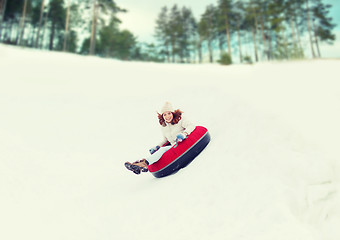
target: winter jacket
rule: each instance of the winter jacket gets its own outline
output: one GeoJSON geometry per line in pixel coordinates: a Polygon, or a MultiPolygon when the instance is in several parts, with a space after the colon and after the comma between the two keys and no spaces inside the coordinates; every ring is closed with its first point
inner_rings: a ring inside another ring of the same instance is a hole
{"type": "Polygon", "coordinates": [[[185,118],[181,117],[183,118],[176,124],[172,125],[171,123],[166,123],[165,121],[166,126],[162,126],[162,131],[164,138],[162,142],[160,142],[158,146],[162,147],[165,143],[169,141],[171,145],[175,145],[176,143],[176,138],[178,134],[183,133],[186,135],[189,135],[195,128],[195,126],[189,121],[185,118]]]}

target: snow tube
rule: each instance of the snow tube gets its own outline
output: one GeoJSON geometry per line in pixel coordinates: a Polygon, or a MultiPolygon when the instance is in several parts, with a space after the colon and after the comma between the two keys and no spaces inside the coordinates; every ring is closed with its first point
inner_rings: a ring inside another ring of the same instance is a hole
{"type": "Polygon", "coordinates": [[[148,166],[149,171],[154,175],[152,176],[159,178],[164,177],[177,172],[177,171],[186,166],[207,146],[210,141],[210,135],[208,131],[205,127],[200,126],[196,126],[195,130],[182,142],[174,146],[164,153],[160,159],[156,162],[148,166]]]}

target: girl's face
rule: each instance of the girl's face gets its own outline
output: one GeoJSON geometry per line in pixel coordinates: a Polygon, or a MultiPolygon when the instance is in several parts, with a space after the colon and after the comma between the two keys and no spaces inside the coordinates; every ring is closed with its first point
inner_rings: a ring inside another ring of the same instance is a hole
{"type": "Polygon", "coordinates": [[[166,112],[164,112],[163,115],[164,120],[168,123],[171,123],[172,119],[173,121],[173,116],[172,112],[168,111],[166,112]]]}

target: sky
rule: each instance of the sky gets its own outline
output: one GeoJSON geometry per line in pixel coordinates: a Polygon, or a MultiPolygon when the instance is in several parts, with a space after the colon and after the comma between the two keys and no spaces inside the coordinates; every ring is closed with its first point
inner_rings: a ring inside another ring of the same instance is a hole
{"type": "MultiPolygon", "coordinates": [[[[176,3],[179,7],[186,7],[191,8],[196,19],[199,19],[201,15],[205,10],[208,5],[217,3],[217,0],[143,0],[144,1],[136,0],[116,0],[116,3],[121,7],[128,10],[128,12],[123,14],[119,14],[119,17],[122,21],[121,28],[130,30],[137,38],[141,42],[155,42],[153,36],[157,17],[160,12],[162,7],[166,6],[170,8],[176,3]]],[[[329,15],[333,18],[333,23],[337,24],[336,28],[337,40],[333,46],[326,46],[328,45],[321,46],[322,52],[326,53],[326,57],[340,57],[340,4],[339,0],[323,0],[324,3],[330,4],[333,6],[329,15]]]]}

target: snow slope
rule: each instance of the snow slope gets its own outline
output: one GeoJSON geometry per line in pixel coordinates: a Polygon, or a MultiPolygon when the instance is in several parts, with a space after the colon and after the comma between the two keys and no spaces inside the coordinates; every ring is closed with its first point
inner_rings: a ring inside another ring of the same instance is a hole
{"type": "Polygon", "coordinates": [[[44,240],[169,239],[298,240],[340,240],[339,162],[340,106],[339,60],[322,60],[256,64],[225,67],[217,65],[183,65],[127,62],[23,49],[0,45],[0,227],[0,240],[44,240]],[[123,165],[124,161],[133,161],[148,155],[148,149],[160,140],[161,136],[155,113],[165,101],[170,101],[184,112],[191,121],[208,128],[212,137],[210,144],[188,167],[169,177],[157,179],[148,173],[137,176],[125,169],[123,165]]]}

